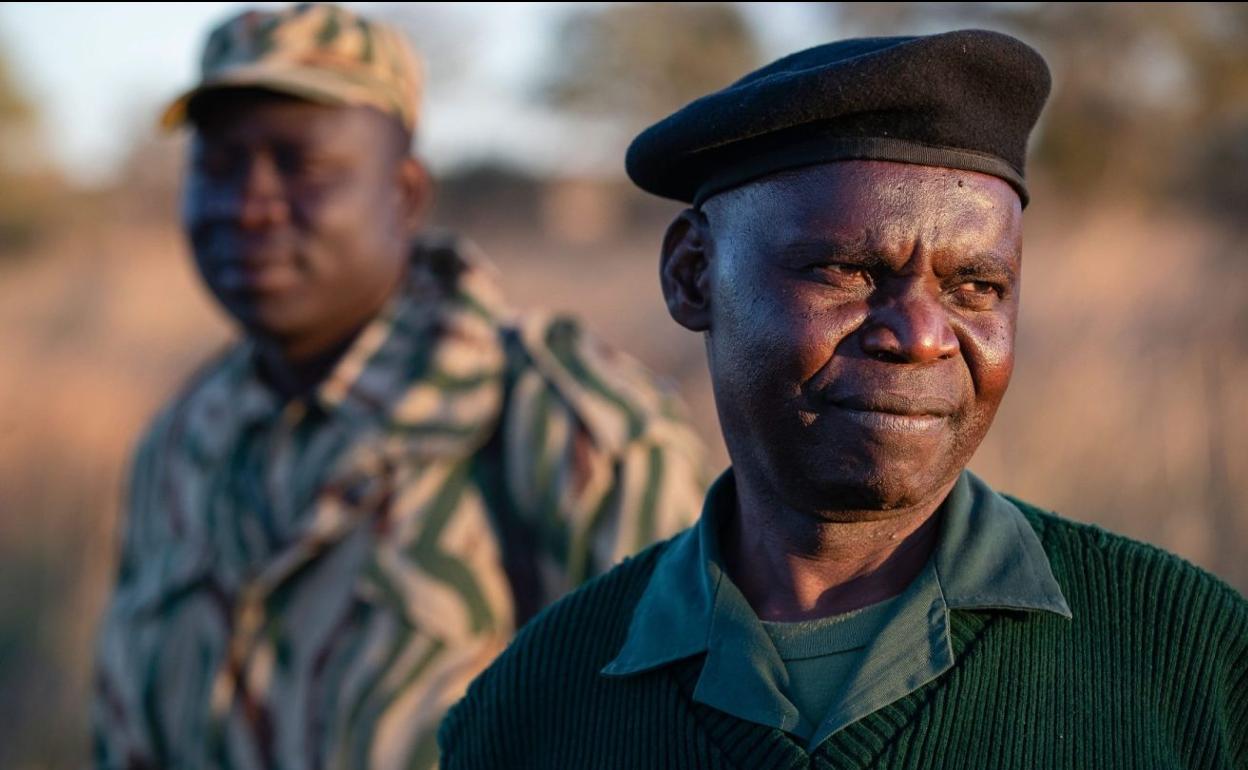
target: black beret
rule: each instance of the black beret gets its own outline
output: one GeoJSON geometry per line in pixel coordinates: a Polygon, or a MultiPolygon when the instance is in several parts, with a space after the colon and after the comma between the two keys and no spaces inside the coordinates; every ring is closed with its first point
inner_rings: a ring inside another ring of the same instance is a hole
{"type": "Polygon", "coordinates": [[[839,41],[794,53],[749,74],[724,89],[698,99],[637,135],[626,154],[628,176],[643,190],[697,205],[716,193],[781,170],[837,160],[860,159],[888,160],[969,170],[997,176],[1013,186],[1025,207],[1024,162],[1027,140],[1051,88],[1049,70],[1040,53],[1009,35],[981,30],[962,30],[927,36],[861,38],[839,41]]]}

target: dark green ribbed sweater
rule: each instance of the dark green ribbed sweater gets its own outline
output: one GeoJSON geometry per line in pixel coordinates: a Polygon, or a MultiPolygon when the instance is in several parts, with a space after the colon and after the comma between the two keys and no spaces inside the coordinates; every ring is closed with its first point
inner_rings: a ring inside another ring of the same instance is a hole
{"type": "Polygon", "coordinates": [[[691,699],[703,655],[630,677],[607,677],[598,672],[620,649],[637,602],[665,545],[655,546],[564,599],[530,623],[445,720],[440,735],[445,769],[483,768],[741,768],[1227,768],[1248,768],[1248,601],[1215,578],[1169,554],[1086,525],[1071,523],[1014,500],[1037,532],[1074,615],[1073,622],[1049,613],[953,610],[951,622],[956,665],[936,681],[836,733],[811,755],[784,733],[726,715],[691,699]]]}

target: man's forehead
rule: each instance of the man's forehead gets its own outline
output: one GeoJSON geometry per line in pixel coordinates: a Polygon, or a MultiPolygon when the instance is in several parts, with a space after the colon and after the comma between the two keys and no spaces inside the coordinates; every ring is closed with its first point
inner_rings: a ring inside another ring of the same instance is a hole
{"type": "Polygon", "coordinates": [[[708,201],[741,188],[760,190],[785,188],[809,193],[810,197],[817,197],[820,193],[834,191],[874,192],[880,196],[891,190],[900,201],[921,192],[953,186],[960,189],[969,189],[1006,200],[1014,192],[1007,182],[992,175],[958,168],[884,160],[864,159],[847,159],[807,165],[763,175],[714,196],[708,197],[708,201]]]}
{"type": "Polygon", "coordinates": [[[997,177],[955,169],[888,162],[848,160],[805,167],[769,175],[711,197],[702,206],[717,237],[764,239],[768,249],[787,252],[790,256],[843,255],[899,255],[923,248],[960,257],[1017,262],[1021,245],[1021,207],[1015,191],[997,177]]]}
{"type": "Polygon", "coordinates": [[[991,175],[960,169],[876,160],[844,160],[789,169],[764,176],[710,197],[702,206],[714,210],[770,209],[776,207],[797,208],[808,216],[818,214],[823,218],[837,217],[843,218],[881,216],[889,217],[953,209],[972,215],[982,213],[995,219],[1012,212],[1022,214],[1019,199],[1008,183],[991,175]]]}

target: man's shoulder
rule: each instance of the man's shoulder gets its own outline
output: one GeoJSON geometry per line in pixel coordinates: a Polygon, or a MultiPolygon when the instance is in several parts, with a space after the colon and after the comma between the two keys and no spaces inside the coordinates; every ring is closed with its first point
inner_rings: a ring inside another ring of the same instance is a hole
{"type": "Polygon", "coordinates": [[[469,240],[452,233],[439,232],[425,235],[417,244],[417,261],[458,307],[466,308],[477,321],[489,324],[502,340],[506,354],[506,380],[510,389],[504,405],[512,415],[547,414],[555,404],[585,429],[598,451],[618,457],[641,444],[660,444],[670,450],[678,448],[700,461],[701,445],[674,386],[634,358],[589,332],[577,318],[536,308],[515,312],[502,296],[502,280],[495,265],[469,240]]]}
{"type": "Polygon", "coordinates": [[[524,627],[494,663],[472,683],[466,695],[444,723],[442,741],[470,741],[473,734],[490,734],[501,726],[489,722],[503,714],[507,719],[542,718],[536,711],[562,699],[576,699],[578,692],[594,686],[602,669],[618,652],[627,634],[637,604],[648,584],[660,557],[672,543],[670,539],[651,546],[590,581],[545,609],[524,627]]]}
{"type": "Polygon", "coordinates": [[[674,540],[668,539],[650,546],[561,598],[543,611],[521,629],[506,651],[487,672],[486,679],[494,669],[507,669],[534,657],[547,658],[557,651],[557,658],[547,661],[553,666],[598,671],[616,655],[626,636],[637,604],[648,585],[658,560],[674,540]],[[569,644],[569,637],[577,637],[577,643],[569,644]]]}
{"type": "Polygon", "coordinates": [[[248,363],[248,354],[244,344],[235,343],[219,351],[204,361],[182,383],[176,392],[166,400],[148,423],[138,443],[138,452],[150,451],[174,438],[174,434],[180,432],[178,426],[197,412],[219,402],[228,404],[230,396],[241,373],[248,363]]]}
{"type": "Polygon", "coordinates": [[[1077,624],[1082,613],[1117,613],[1123,618],[1163,621],[1183,633],[1196,629],[1239,636],[1239,646],[1248,649],[1248,599],[1212,573],[1160,547],[1106,530],[1100,526],[1073,521],[1010,495],[1005,495],[1023,514],[1040,539],[1054,573],[1073,610],[1077,624]],[[1187,619],[1189,623],[1174,625],[1178,619],[1187,619]]]}
{"type": "Polygon", "coordinates": [[[545,384],[545,394],[553,394],[586,426],[601,449],[622,453],[626,447],[639,441],[657,441],[668,445],[685,444],[696,454],[700,445],[673,385],[651,371],[636,359],[614,347],[584,328],[580,322],[569,316],[532,310],[517,315],[506,329],[517,386],[513,403],[519,405],[528,394],[522,381],[527,375],[530,390],[536,382],[545,384]]]}

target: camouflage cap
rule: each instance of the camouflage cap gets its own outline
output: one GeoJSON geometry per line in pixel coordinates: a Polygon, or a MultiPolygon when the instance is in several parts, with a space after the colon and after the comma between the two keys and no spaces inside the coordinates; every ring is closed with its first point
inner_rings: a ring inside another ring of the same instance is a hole
{"type": "Polygon", "coordinates": [[[335,5],[306,3],[274,11],[248,10],[218,25],[209,36],[201,58],[201,82],[172,102],[162,115],[161,126],[169,130],[187,121],[189,102],[203,92],[227,88],[263,88],[326,104],[372,107],[399,118],[409,131],[416,129],[421,76],[420,64],[402,33],[389,26],[363,18],[335,5]]]}

